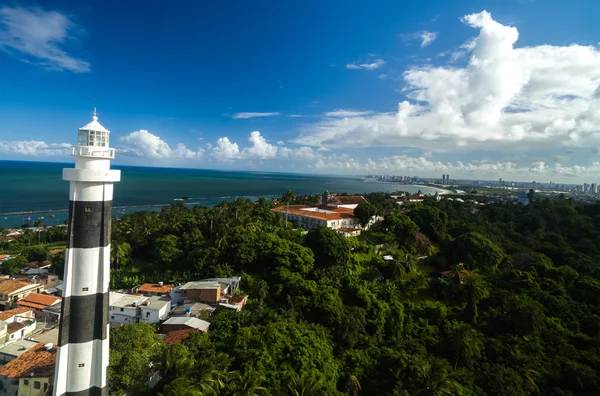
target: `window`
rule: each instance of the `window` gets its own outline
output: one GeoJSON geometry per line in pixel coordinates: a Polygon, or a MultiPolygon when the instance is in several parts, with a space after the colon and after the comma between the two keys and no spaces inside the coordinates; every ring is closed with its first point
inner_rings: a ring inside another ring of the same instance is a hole
{"type": "Polygon", "coordinates": [[[78,366],[80,368],[82,368],[86,365],[83,363],[79,363],[78,366]]]}
{"type": "Polygon", "coordinates": [[[111,316],[111,319],[114,319],[114,316],[111,316]]]}
{"type": "Polygon", "coordinates": [[[146,312],[146,318],[149,318],[150,314],[150,312],[146,312]]]}
{"type": "Polygon", "coordinates": [[[24,385],[29,385],[29,380],[25,379],[24,381],[24,385]]]}
{"type": "Polygon", "coordinates": [[[34,381],[34,389],[41,389],[41,383],[38,381],[34,381]]]}
{"type": "Polygon", "coordinates": [[[120,311],[123,312],[124,312],[124,308],[120,308],[120,311]]]}
{"type": "Polygon", "coordinates": [[[82,287],[82,291],[89,291],[89,288],[88,287],[84,287],[83,289],[82,287]]]}
{"type": "Polygon", "coordinates": [[[86,213],[90,213],[92,212],[92,208],[90,207],[85,207],[85,211],[86,213]]]}

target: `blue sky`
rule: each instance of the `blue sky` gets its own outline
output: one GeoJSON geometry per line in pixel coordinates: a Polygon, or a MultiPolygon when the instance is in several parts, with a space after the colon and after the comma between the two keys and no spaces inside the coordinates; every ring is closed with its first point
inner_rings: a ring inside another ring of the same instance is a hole
{"type": "Polygon", "coordinates": [[[33,2],[8,0],[0,5],[0,158],[51,161],[67,161],[66,147],[75,141],[77,128],[88,122],[96,99],[100,122],[111,131],[111,145],[119,150],[115,162],[141,165],[350,174],[386,173],[431,176],[449,173],[456,177],[594,182],[600,168],[600,30],[593,15],[600,15],[598,1],[526,0],[479,1],[377,2],[331,1],[187,2],[168,7],[165,2],[33,2]]]}

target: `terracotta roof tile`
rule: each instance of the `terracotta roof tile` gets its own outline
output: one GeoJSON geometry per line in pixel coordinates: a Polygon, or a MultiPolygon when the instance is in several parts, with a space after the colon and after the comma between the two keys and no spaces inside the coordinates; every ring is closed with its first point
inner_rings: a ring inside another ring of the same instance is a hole
{"type": "Polygon", "coordinates": [[[18,280],[7,280],[1,283],[0,284],[0,294],[10,294],[22,288],[23,288],[36,285],[36,283],[29,282],[18,280]]]}
{"type": "Polygon", "coordinates": [[[170,293],[173,287],[173,285],[165,285],[161,286],[157,284],[147,283],[142,285],[138,288],[138,292],[155,293],[170,293]]]}
{"type": "Polygon", "coordinates": [[[17,378],[27,377],[42,378],[50,377],[54,375],[56,358],[56,347],[54,347],[49,351],[44,350],[44,343],[40,343],[9,362],[0,369],[0,375],[16,379],[17,378]]]}
{"type": "Polygon", "coordinates": [[[8,334],[12,334],[28,326],[26,325],[28,324],[21,322],[12,322],[7,324],[7,332],[8,334]]]}
{"type": "Polygon", "coordinates": [[[331,200],[331,202],[340,205],[344,205],[365,204],[369,202],[362,196],[354,195],[356,196],[334,196],[331,200]]]}
{"type": "Polygon", "coordinates": [[[1,312],[0,313],[0,320],[5,321],[10,318],[16,315],[20,315],[29,312],[33,311],[32,310],[31,308],[22,307],[18,307],[13,309],[1,312]]]}
{"type": "MultiPolygon", "coordinates": [[[[353,213],[353,209],[345,208],[337,208],[325,207],[302,205],[289,206],[289,214],[299,215],[304,217],[322,220],[334,220],[345,219],[354,217],[353,213]],[[328,213],[305,210],[307,208],[318,208],[325,211],[330,212],[328,213]]],[[[279,206],[270,210],[277,212],[285,214],[286,212],[286,206],[279,206]]]]}
{"type": "Polygon", "coordinates": [[[17,305],[27,307],[38,309],[43,309],[47,307],[52,306],[60,302],[62,298],[43,294],[32,293],[17,302],[17,305]]]}
{"type": "Polygon", "coordinates": [[[190,333],[200,331],[196,329],[184,329],[186,330],[182,330],[172,331],[168,333],[167,334],[164,340],[165,344],[169,346],[180,344],[187,338],[189,337],[190,333]]]}
{"type": "Polygon", "coordinates": [[[54,255],[63,251],[62,247],[57,249],[53,249],[48,252],[52,255],[54,255]]]}

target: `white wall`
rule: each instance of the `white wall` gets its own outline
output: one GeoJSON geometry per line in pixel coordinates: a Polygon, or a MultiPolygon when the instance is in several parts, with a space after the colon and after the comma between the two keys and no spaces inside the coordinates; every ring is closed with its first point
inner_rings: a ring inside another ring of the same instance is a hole
{"type": "Polygon", "coordinates": [[[109,320],[111,325],[138,323],[137,310],[136,308],[123,308],[123,311],[121,311],[121,307],[115,307],[111,306],[109,309],[109,320]]]}
{"type": "Polygon", "coordinates": [[[142,306],[141,309],[141,315],[140,322],[152,324],[157,324],[161,321],[167,319],[168,315],[170,311],[170,302],[158,310],[156,309],[152,309],[142,306]]]}

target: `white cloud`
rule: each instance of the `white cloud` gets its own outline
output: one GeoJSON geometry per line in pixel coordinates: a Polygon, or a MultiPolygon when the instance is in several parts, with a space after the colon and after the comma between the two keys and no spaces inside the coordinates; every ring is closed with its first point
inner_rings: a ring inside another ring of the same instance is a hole
{"type": "Polygon", "coordinates": [[[326,117],[352,117],[363,116],[368,115],[374,113],[371,111],[354,110],[348,109],[336,109],[336,110],[329,112],[324,113],[325,118],[326,117]]]}
{"type": "Polygon", "coordinates": [[[68,42],[74,38],[74,33],[79,29],[70,16],[54,11],[46,11],[40,8],[31,8],[0,6],[0,49],[15,56],[24,57],[22,61],[51,70],[66,70],[76,72],[90,72],[90,64],[84,60],[78,59],[68,54],[64,48],[68,42]]]}
{"type": "Polygon", "coordinates": [[[244,119],[261,117],[265,117],[278,116],[282,114],[278,112],[237,112],[239,113],[234,113],[232,116],[233,119],[244,119]]]}
{"type": "Polygon", "coordinates": [[[28,140],[30,141],[0,141],[0,153],[9,153],[30,156],[66,156],[70,154],[70,149],[71,145],[67,143],[46,143],[43,141],[28,140]]]}
{"type": "Polygon", "coordinates": [[[425,31],[421,31],[409,34],[402,34],[399,36],[405,40],[416,40],[421,41],[421,48],[425,47],[431,44],[437,37],[437,32],[432,32],[424,30],[425,31]]]}
{"type": "Polygon", "coordinates": [[[217,140],[217,145],[213,149],[213,155],[219,159],[228,160],[237,158],[241,158],[241,153],[239,147],[236,143],[231,142],[228,137],[222,137],[217,140]]]}
{"type": "Polygon", "coordinates": [[[145,130],[138,130],[120,138],[120,141],[126,145],[118,150],[124,153],[147,158],[160,160],[165,159],[194,159],[202,157],[204,150],[200,148],[196,151],[188,149],[183,143],[178,143],[173,150],[169,145],[159,137],[145,130]]]}
{"type": "Polygon", "coordinates": [[[513,47],[518,38],[518,29],[495,22],[488,12],[466,15],[461,21],[478,30],[480,35],[463,46],[470,56],[468,64],[461,68],[451,66],[437,67],[426,66],[410,68],[404,72],[405,94],[409,100],[401,102],[396,113],[375,113],[343,119],[327,116],[315,124],[306,126],[303,134],[294,143],[315,146],[344,146],[353,148],[379,146],[417,147],[425,150],[444,151],[463,149],[521,150],[565,146],[590,146],[600,137],[600,52],[596,47],[579,45],[561,46],[546,45],[518,48],[513,47]]]}
{"type": "Polygon", "coordinates": [[[248,140],[252,143],[252,146],[245,149],[243,153],[245,158],[251,157],[268,158],[272,158],[277,155],[278,147],[274,145],[267,143],[265,139],[261,135],[259,131],[252,131],[248,140]]]}
{"type": "Polygon", "coordinates": [[[382,59],[375,59],[366,63],[351,63],[344,66],[348,69],[353,70],[375,70],[385,65],[387,63],[382,59]]]}

